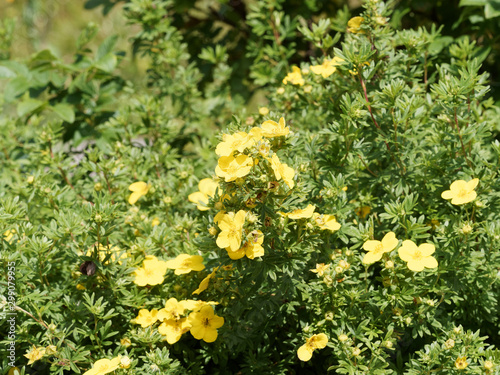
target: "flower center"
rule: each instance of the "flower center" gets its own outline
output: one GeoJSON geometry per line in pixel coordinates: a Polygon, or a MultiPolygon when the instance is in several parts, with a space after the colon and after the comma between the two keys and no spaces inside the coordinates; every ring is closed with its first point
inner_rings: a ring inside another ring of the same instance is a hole
{"type": "Polygon", "coordinates": [[[374,253],[378,254],[379,253],[383,252],[384,248],[382,243],[380,243],[377,245],[376,246],[374,250],[374,253]]]}
{"type": "Polygon", "coordinates": [[[457,197],[460,198],[464,198],[468,193],[469,192],[465,189],[460,189],[458,192],[457,197]]]}
{"type": "Polygon", "coordinates": [[[416,250],[414,254],[413,255],[413,259],[419,261],[417,260],[421,260],[423,257],[423,256],[420,250],[416,250]]]}
{"type": "Polygon", "coordinates": [[[202,321],[202,325],[205,327],[209,327],[210,325],[210,319],[208,318],[204,318],[202,321]]]}

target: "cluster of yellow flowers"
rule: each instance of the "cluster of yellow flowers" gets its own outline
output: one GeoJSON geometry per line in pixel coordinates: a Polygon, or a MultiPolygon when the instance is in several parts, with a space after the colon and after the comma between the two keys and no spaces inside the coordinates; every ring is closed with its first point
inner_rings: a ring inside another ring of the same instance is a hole
{"type": "Polygon", "coordinates": [[[39,347],[33,346],[31,350],[26,354],[24,356],[29,359],[28,365],[30,365],[35,362],[39,360],[45,356],[54,355],[57,351],[57,347],[54,345],[50,345],[46,347],[39,347]]]}
{"type": "MultiPolygon", "coordinates": [[[[432,255],[435,251],[435,245],[426,243],[418,246],[411,240],[405,240],[397,251],[401,259],[406,262],[409,269],[415,272],[419,272],[427,268],[435,268],[439,265],[437,261],[432,255]]],[[[394,232],[388,232],[381,241],[375,240],[366,241],[363,246],[363,249],[368,252],[364,257],[362,261],[365,264],[371,264],[377,262],[382,258],[383,254],[388,253],[395,249],[398,245],[399,241],[396,237],[394,232]]]]}
{"type": "Polygon", "coordinates": [[[179,301],[175,298],[171,298],[165,302],[165,307],[159,310],[155,309],[150,311],[146,309],[141,309],[138,315],[132,322],[146,328],[160,321],[161,323],[158,328],[158,331],[170,345],[179,341],[182,335],[189,331],[198,340],[203,340],[209,343],[214,342],[217,338],[218,334],[217,329],[221,327],[224,323],[224,318],[216,315],[212,306],[218,304],[217,302],[208,302],[197,300],[187,300],[179,301]],[[187,317],[185,317],[186,311],[191,311],[187,317]]]}
{"type": "Polygon", "coordinates": [[[279,212],[282,216],[293,220],[308,219],[312,218],[312,222],[316,225],[323,230],[329,230],[333,232],[338,230],[341,226],[333,215],[325,214],[321,214],[314,212],[316,208],[314,205],[309,204],[306,208],[293,210],[292,212],[287,213],[279,212]]]}

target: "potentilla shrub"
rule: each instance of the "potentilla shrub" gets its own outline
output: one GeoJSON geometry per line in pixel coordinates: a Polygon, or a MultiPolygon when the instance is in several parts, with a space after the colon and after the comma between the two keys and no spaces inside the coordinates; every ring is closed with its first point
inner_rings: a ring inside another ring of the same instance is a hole
{"type": "MultiPolygon", "coordinates": [[[[267,101],[254,111],[233,100],[224,84],[231,74],[223,48],[205,51],[204,59],[215,63],[214,83],[204,86],[181,38],[168,18],[169,2],[158,8],[133,0],[126,9],[129,19],[145,28],[133,40],[154,55],[147,89],[125,84],[114,75],[115,53],[102,46],[96,58],[87,50],[87,65],[76,62],[69,68],[52,55],[39,54],[16,70],[12,62],[0,62],[1,72],[9,78],[8,97],[0,119],[3,133],[0,205],[2,284],[2,350],[15,341],[13,357],[2,357],[2,369],[9,373],[72,374],[320,374],[423,374],[498,373],[500,365],[499,338],[500,201],[498,108],[488,97],[488,77],[475,57],[477,47],[465,37],[455,41],[442,37],[439,28],[397,31],[391,27],[391,8],[381,0],[366,1],[363,13],[345,22],[337,36],[338,20],[322,19],[297,23],[297,34],[311,45],[310,54],[295,56],[303,61],[262,89],[267,101]],[[91,96],[108,98],[104,86],[120,97],[114,108],[91,115],[91,96]],[[72,71],[69,82],[55,79],[21,86],[24,75],[60,74],[59,69],[72,71]],[[81,101],[70,101],[75,91],[81,101]]],[[[276,53],[294,46],[279,45],[276,53]]]]}

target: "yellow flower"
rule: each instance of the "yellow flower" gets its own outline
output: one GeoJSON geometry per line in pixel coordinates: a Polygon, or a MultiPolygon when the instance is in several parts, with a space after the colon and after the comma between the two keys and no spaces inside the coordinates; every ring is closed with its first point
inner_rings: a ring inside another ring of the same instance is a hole
{"type": "Polygon", "coordinates": [[[200,282],[199,287],[191,294],[199,294],[208,288],[209,283],[211,278],[213,277],[218,269],[218,267],[216,267],[213,271],[200,282]]]}
{"type": "MultiPolygon", "coordinates": [[[[100,261],[103,262],[110,254],[110,256],[106,262],[106,265],[109,261],[114,262],[118,259],[126,259],[128,256],[127,252],[121,250],[118,246],[112,245],[105,246],[99,243],[97,253],[100,261]]],[[[94,247],[90,247],[87,251],[86,256],[91,256],[94,251],[94,247]]],[[[118,264],[122,264],[122,260],[118,260],[118,264]]]]}
{"type": "Polygon", "coordinates": [[[317,225],[323,230],[328,230],[332,231],[332,232],[337,230],[340,229],[341,225],[337,222],[335,217],[333,215],[329,215],[323,214],[315,213],[314,212],[313,217],[317,225]]]}
{"type": "Polygon", "coordinates": [[[223,156],[219,158],[218,163],[216,167],[215,172],[218,177],[224,178],[226,182],[230,182],[247,175],[253,167],[254,163],[253,158],[247,155],[241,154],[236,157],[230,156],[223,156]]]}
{"type": "Polygon", "coordinates": [[[282,82],[286,85],[289,81],[291,84],[302,86],[305,82],[302,76],[300,68],[296,66],[292,66],[292,72],[288,73],[286,77],[285,77],[282,82]]]}
{"type": "Polygon", "coordinates": [[[321,264],[316,264],[316,267],[317,268],[309,270],[312,272],[317,273],[318,276],[323,276],[325,271],[327,271],[330,266],[330,264],[326,264],[326,265],[323,263],[319,263],[321,264]]]}
{"type": "Polygon", "coordinates": [[[455,366],[458,370],[462,370],[466,368],[468,365],[466,356],[462,356],[464,357],[458,357],[455,362],[455,366]]]}
{"type": "Polygon", "coordinates": [[[259,110],[259,114],[263,116],[267,116],[265,115],[269,114],[269,109],[266,107],[260,107],[259,110]]]}
{"type": "Polygon", "coordinates": [[[120,340],[120,345],[126,347],[126,348],[131,346],[132,343],[130,339],[126,337],[121,339],[120,340]]]}
{"type": "Polygon", "coordinates": [[[140,286],[151,285],[157,285],[163,283],[164,279],[164,275],[167,269],[167,263],[163,261],[158,260],[155,256],[148,255],[143,263],[143,267],[139,268],[134,271],[135,277],[134,283],[140,286]]]}
{"type": "Polygon", "coordinates": [[[112,372],[120,367],[120,357],[116,357],[110,360],[108,359],[102,359],[95,362],[92,369],[85,372],[83,375],[103,375],[112,372]]]}
{"type": "Polygon", "coordinates": [[[190,330],[191,326],[186,317],[181,319],[170,319],[166,320],[158,327],[158,331],[161,335],[166,336],[166,341],[171,345],[179,341],[182,335],[183,334],[190,330]]]}
{"type": "Polygon", "coordinates": [[[312,357],[313,351],[316,349],[321,349],[325,348],[328,342],[328,337],[324,333],[320,333],[312,336],[307,339],[306,343],[299,348],[297,352],[298,357],[302,361],[309,361],[312,357]]]}
{"type": "Polygon", "coordinates": [[[400,258],[407,263],[408,268],[413,271],[416,272],[422,271],[424,268],[435,268],[439,265],[437,261],[432,255],[435,251],[435,246],[427,243],[417,246],[413,241],[409,240],[405,240],[402,244],[398,251],[400,258]]]}
{"type": "Polygon", "coordinates": [[[463,180],[458,180],[453,182],[450,186],[450,190],[444,191],[441,195],[442,198],[447,200],[451,199],[451,203],[455,205],[461,205],[473,201],[477,197],[477,193],[474,190],[479,182],[479,178],[475,178],[467,182],[463,180]]]}
{"type": "Polygon", "coordinates": [[[142,182],[137,182],[133,183],[129,186],[129,190],[133,192],[132,193],[129,198],[128,201],[131,205],[135,204],[139,198],[147,194],[149,190],[150,186],[150,185],[145,182],[140,181],[142,182]]]}
{"type": "Polygon", "coordinates": [[[281,163],[277,155],[273,154],[271,159],[266,159],[271,162],[271,166],[275,174],[275,176],[278,181],[282,179],[287,185],[291,189],[294,187],[294,183],[293,179],[295,175],[295,170],[284,163],[281,163]]]}
{"type": "Polygon", "coordinates": [[[326,78],[333,74],[336,70],[336,66],[340,65],[344,60],[338,57],[334,57],[332,60],[326,59],[325,59],[321,65],[315,65],[310,67],[311,71],[316,74],[320,75],[324,78],[326,78]]]}
{"type": "Polygon", "coordinates": [[[207,206],[209,202],[209,198],[213,198],[214,197],[219,186],[217,182],[210,178],[207,178],[200,180],[198,185],[199,191],[191,194],[188,196],[188,200],[193,203],[197,204],[197,208],[201,211],[210,210],[207,206]]]}
{"type": "Polygon", "coordinates": [[[152,227],[158,226],[160,223],[160,219],[157,217],[155,217],[151,222],[152,227]]]}
{"type": "Polygon", "coordinates": [[[209,301],[209,302],[198,300],[184,300],[180,302],[183,304],[183,305],[187,310],[198,311],[204,306],[211,305],[216,305],[219,303],[217,302],[209,301]]]}
{"type": "Polygon", "coordinates": [[[128,369],[130,367],[131,363],[131,361],[129,357],[127,356],[118,357],[120,358],[120,368],[124,369],[128,369]]]}
{"type": "Polygon", "coordinates": [[[297,220],[305,218],[311,218],[313,215],[315,209],[314,205],[309,204],[305,209],[297,209],[289,213],[282,214],[285,216],[287,216],[291,219],[297,220]]]}
{"type": "Polygon", "coordinates": [[[221,231],[218,236],[216,241],[217,245],[221,248],[230,248],[231,251],[236,251],[240,248],[242,237],[242,231],[245,220],[246,212],[242,210],[235,214],[231,213],[226,214],[219,220],[218,224],[221,231]]]}
{"type": "Polygon", "coordinates": [[[355,210],[356,215],[363,219],[371,212],[371,208],[368,206],[361,206],[355,210]]]}
{"type": "Polygon", "coordinates": [[[186,308],[183,300],[179,302],[176,298],[171,298],[165,302],[165,307],[158,311],[158,320],[162,321],[167,320],[173,319],[175,320],[180,319],[180,316],[183,315],[186,308]]]}
{"type": "Polygon", "coordinates": [[[245,251],[245,255],[250,259],[254,259],[256,257],[260,257],[264,255],[264,249],[262,246],[264,239],[263,233],[259,230],[253,230],[249,235],[250,239],[245,243],[242,249],[245,251]]]}
{"type": "Polygon", "coordinates": [[[364,19],[363,17],[357,16],[358,17],[354,17],[349,20],[347,26],[347,31],[354,33],[365,34],[365,30],[361,30],[361,24],[363,23],[364,19]]]}
{"type": "Polygon", "coordinates": [[[141,309],[137,317],[130,321],[136,324],[140,324],[142,328],[146,328],[152,325],[158,321],[158,310],[154,309],[150,311],[146,309],[141,309]]]}
{"type": "Polygon", "coordinates": [[[15,229],[11,229],[9,230],[8,230],[3,233],[4,239],[6,242],[11,243],[11,241],[13,237],[16,232],[16,230],[15,229]]]}
{"type": "Polygon", "coordinates": [[[218,335],[217,328],[220,328],[224,323],[224,318],[218,316],[214,314],[214,309],[210,306],[203,306],[199,312],[193,312],[189,315],[188,320],[191,326],[190,331],[193,336],[198,340],[203,340],[209,343],[214,342],[217,338],[218,335]]]}
{"type": "Polygon", "coordinates": [[[371,264],[376,262],[380,260],[385,252],[387,253],[395,249],[399,242],[399,241],[396,237],[394,232],[389,232],[383,237],[382,241],[372,240],[366,241],[363,246],[363,249],[368,252],[364,257],[362,262],[365,264],[371,264]]]}
{"type": "Polygon", "coordinates": [[[37,347],[33,346],[31,350],[26,354],[24,356],[29,359],[28,365],[30,365],[36,361],[41,359],[45,354],[45,348],[41,347],[37,347]]]}
{"type": "Polygon", "coordinates": [[[494,363],[492,361],[488,360],[487,359],[484,363],[484,367],[487,372],[488,372],[494,368],[494,363]]]}
{"type": "Polygon", "coordinates": [[[166,262],[167,268],[175,270],[175,274],[178,275],[190,273],[192,271],[202,271],[205,267],[203,264],[203,257],[198,255],[179,254],[175,259],[170,260],[166,262]]]}
{"type": "Polygon", "coordinates": [[[269,120],[266,121],[261,124],[261,134],[263,137],[270,138],[288,135],[290,130],[285,124],[285,120],[282,116],[277,124],[275,121],[269,120]]]}
{"type": "Polygon", "coordinates": [[[253,137],[245,132],[238,132],[234,134],[223,134],[223,142],[218,144],[215,151],[218,156],[232,156],[233,152],[237,151],[241,153],[248,147],[252,146],[255,141],[254,137],[253,137]]]}

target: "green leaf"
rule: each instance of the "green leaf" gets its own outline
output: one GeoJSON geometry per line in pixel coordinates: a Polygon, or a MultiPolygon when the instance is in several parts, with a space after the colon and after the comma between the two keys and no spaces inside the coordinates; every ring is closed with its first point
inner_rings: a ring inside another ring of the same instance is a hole
{"type": "Polygon", "coordinates": [[[112,35],[104,40],[103,42],[98,48],[96,55],[96,61],[98,61],[105,57],[107,55],[111,53],[115,45],[118,38],[117,35],[112,35]]]}
{"type": "Polygon", "coordinates": [[[109,53],[97,61],[94,65],[97,68],[102,70],[106,72],[112,72],[116,66],[117,62],[117,57],[113,53],[109,53]]]}
{"type": "Polygon", "coordinates": [[[500,4],[491,2],[485,6],[485,18],[488,19],[494,18],[500,16],[500,4]]]}
{"type": "Polygon", "coordinates": [[[67,104],[63,103],[60,103],[51,108],[62,120],[63,120],[70,123],[74,123],[75,115],[73,107],[67,104]]]}
{"type": "Polygon", "coordinates": [[[6,67],[2,66],[0,66],[0,78],[11,78],[16,77],[16,73],[6,67]]]}
{"type": "Polygon", "coordinates": [[[487,4],[487,0],[461,0],[459,4],[459,6],[484,6],[487,4]]]}
{"type": "Polygon", "coordinates": [[[45,102],[38,100],[29,98],[29,99],[23,101],[17,104],[17,113],[19,117],[21,117],[29,113],[33,112],[41,107],[45,104],[45,102]]]}
{"type": "Polygon", "coordinates": [[[14,101],[16,97],[20,96],[30,88],[30,81],[26,77],[22,76],[17,76],[8,82],[5,88],[4,93],[5,100],[8,102],[14,101]]]}

